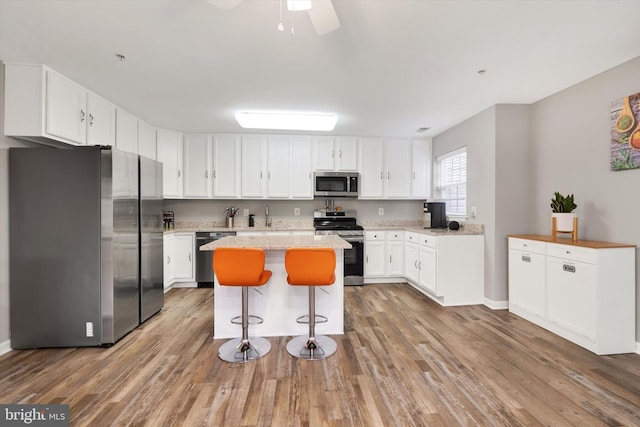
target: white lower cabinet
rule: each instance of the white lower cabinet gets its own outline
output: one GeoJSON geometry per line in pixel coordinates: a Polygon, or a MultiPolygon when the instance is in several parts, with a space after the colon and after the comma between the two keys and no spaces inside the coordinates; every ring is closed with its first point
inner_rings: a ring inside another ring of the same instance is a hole
{"type": "Polygon", "coordinates": [[[405,232],[404,257],[405,277],[412,285],[443,306],[482,304],[484,299],[484,235],[452,235],[436,236],[412,232],[405,232]]]}
{"type": "MultiPolygon", "coordinates": [[[[364,254],[364,279],[385,279],[404,277],[404,231],[365,231],[364,254]]],[[[372,280],[366,280],[371,284],[372,280]]]]}
{"type": "Polygon", "coordinates": [[[191,232],[178,232],[164,235],[164,286],[165,290],[173,285],[177,283],[188,284],[187,286],[195,286],[195,235],[191,232]]]}
{"type": "Polygon", "coordinates": [[[510,311],[551,331],[597,354],[610,354],[635,352],[635,246],[589,241],[575,245],[551,242],[547,236],[540,236],[539,240],[509,237],[509,307],[510,311]]]}

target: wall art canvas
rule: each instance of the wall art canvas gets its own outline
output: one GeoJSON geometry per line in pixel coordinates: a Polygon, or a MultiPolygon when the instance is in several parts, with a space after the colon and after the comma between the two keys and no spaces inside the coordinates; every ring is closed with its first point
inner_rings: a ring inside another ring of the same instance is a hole
{"type": "Polygon", "coordinates": [[[610,170],[615,171],[640,168],[640,92],[615,101],[611,102],[611,129],[610,170]]]}

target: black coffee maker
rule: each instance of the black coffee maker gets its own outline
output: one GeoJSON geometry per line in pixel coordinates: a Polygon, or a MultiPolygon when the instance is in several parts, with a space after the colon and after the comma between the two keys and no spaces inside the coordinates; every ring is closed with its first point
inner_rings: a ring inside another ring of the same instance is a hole
{"type": "Polygon", "coordinates": [[[437,229],[440,228],[447,228],[446,215],[446,202],[428,202],[424,204],[424,210],[425,214],[429,213],[430,219],[430,227],[424,227],[427,228],[437,229]]]}

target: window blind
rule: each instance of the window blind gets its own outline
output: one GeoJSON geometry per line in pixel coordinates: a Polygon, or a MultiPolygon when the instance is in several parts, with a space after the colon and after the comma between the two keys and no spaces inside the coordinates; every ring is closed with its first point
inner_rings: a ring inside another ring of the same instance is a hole
{"type": "Polygon", "coordinates": [[[453,151],[436,157],[436,196],[442,201],[446,201],[446,211],[447,215],[458,216],[466,216],[467,211],[466,202],[467,162],[466,147],[461,148],[453,151]]]}

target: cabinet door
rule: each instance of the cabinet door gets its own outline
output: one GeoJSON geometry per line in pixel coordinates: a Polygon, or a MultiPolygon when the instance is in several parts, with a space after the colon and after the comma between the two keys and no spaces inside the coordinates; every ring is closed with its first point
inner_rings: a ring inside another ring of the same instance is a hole
{"type": "Polygon", "coordinates": [[[303,199],[313,199],[313,174],[312,151],[312,143],[310,137],[293,137],[292,142],[291,185],[291,194],[292,198],[303,199]]]}
{"type": "Polygon", "coordinates": [[[418,264],[419,270],[419,284],[424,288],[438,296],[437,287],[437,259],[436,261],[437,254],[436,250],[430,247],[420,246],[419,253],[419,260],[418,264]]]}
{"type": "Polygon", "coordinates": [[[172,234],[168,235],[164,235],[163,238],[164,269],[163,273],[164,281],[164,288],[166,289],[175,279],[175,236],[172,234]]]}
{"type": "Polygon", "coordinates": [[[194,248],[194,235],[190,233],[188,234],[176,234],[174,235],[175,239],[175,280],[191,281],[195,279],[194,258],[193,254],[194,248]]]}
{"type": "Polygon", "coordinates": [[[412,140],[412,178],[411,197],[418,199],[428,199],[431,195],[431,165],[432,159],[431,140],[412,140]]]}
{"type": "Polygon", "coordinates": [[[384,193],[387,198],[406,198],[410,195],[411,189],[411,153],[412,151],[410,139],[387,139],[385,142],[385,154],[384,156],[386,164],[385,179],[385,189],[384,193]]]}
{"type": "Polygon", "coordinates": [[[409,242],[405,242],[404,251],[404,273],[407,278],[412,282],[418,284],[419,280],[419,272],[418,268],[419,254],[419,245],[409,242]]]}
{"type": "Polygon", "coordinates": [[[379,199],[383,198],[384,187],[383,172],[384,161],[383,152],[383,140],[379,138],[368,138],[360,140],[359,148],[360,152],[360,171],[359,192],[359,198],[372,198],[379,199]]]}
{"type": "Polygon", "coordinates": [[[211,178],[210,174],[211,162],[211,136],[204,134],[188,134],[184,136],[183,149],[184,189],[183,197],[196,198],[207,198],[211,196],[211,178]]]}
{"type": "Polygon", "coordinates": [[[364,272],[364,277],[383,277],[385,274],[385,244],[384,240],[378,240],[374,241],[365,241],[364,248],[365,257],[364,272]]]}
{"type": "Polygon", "coordinates": [[[387,241],[387,268],[386,275],[394,277],[404,275],[404,241],[387,241]]]}
{"type": "Polygon", "coordinates": [[[313,155],[314,167],[316,171],[334,171],[334,137],[313,137],[313,155]]]}
{"type": "Polygon", "coordinates": [[[567,329],[592,340],[596,339],[597,312],[596,308],[597,304],[596,297],[597,273],[595,265],[552,257],[547,257],[547,307],[549,320],[567,329]]]}
{"type": "Polygon", "coordinates": [[[335,155],[335,166],[337,171],[345,171],[358,172],[358,142],[357,138],[339,137],[335,141],[335,148],[337,152],[335,155]]]}
{"type": "Polygon", "coordinates": [[[94,145],[115,146],[115,132],[116,128],[115,121],[116,108],[115,105],[103,98],[91,92],[87,92],[87,109],[88,113],[87,118],[87,145],[94,145]]]}
{"type": "Polygon", "coordinates": [[[86,104],[86,90],[81,86],[63,76],[56,73],[50,70],[46,71],[45,125],[46,133],[61,138],[63,138],[73,143],[85,145],[86,141],[86,121],[87,117],[86,104]]]}
{"type": "Polygon", "coordinates": [[[157,159],[156,150],[156,128],[145,121],[139,120],[138,123],[138,148],[139,154],[150,159],[157,159]]]}
{"type": "Polygon", "coordinates": [[[236,198],[239,196],[240,168],[240,148],[238,136],[228,135],[215,135],[213,139],[213,196],[223,198],[236,198]]]}
{"type": "Polygon", "coordinates": [[[117,107],[116,112],[116,147],[121,150],[136,154],[138,154],[138,118],[123,110],[117,107]]]}
{"type": "Polygon", "coordinates": [[[243,136],[242,139],[242,197],[255,198],[263,198],[266,193],[265,188],[266,177],[265,164],[266,138],[263,136],[243,136]]]}
{"type": "Polygon", "coordinates": [[[546,313],[546,265],[545,255],[514,250],[509,250],[509,307],[514,306],[541,317],[545,317],[546,313]]]}
{"type": "Polygon", "coordinates": [[[273,136],[268,138],[267,151],[267,162],[268,166],[267,179],[267,197],[276,198],[289,198],[290,190],[290,168],[291,164],[290,147],[290,137],[273,136]]]}
{"type": "Polygon", "coordinates": [[[162,129],[158,129],[156,134],[157,148],[157,160],[163,162],[163,191],[165,198],[178,198],[182,197],[182,137],[180,133],[162,129]]]}

